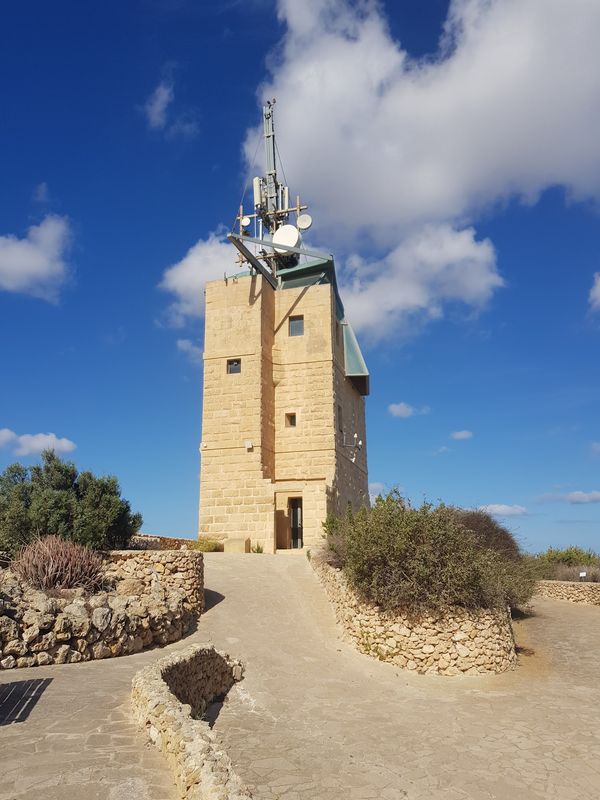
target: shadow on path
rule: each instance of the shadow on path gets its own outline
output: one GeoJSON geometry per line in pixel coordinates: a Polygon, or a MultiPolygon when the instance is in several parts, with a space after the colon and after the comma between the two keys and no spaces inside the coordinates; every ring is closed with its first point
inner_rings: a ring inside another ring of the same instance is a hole
{"type": "Polygon", "coordinates": [[[222,594],[213,590],[205,589],[204,592],[204,609],[203,613],[205,613],[225,599],[225,596],[222,594]]]}
{"type": "Polygon", "coordinates": [[[51,678],[16,681],[0,685],[0,726],[8,725],[25,721],[45,690],[51,682],[51,678]]]}

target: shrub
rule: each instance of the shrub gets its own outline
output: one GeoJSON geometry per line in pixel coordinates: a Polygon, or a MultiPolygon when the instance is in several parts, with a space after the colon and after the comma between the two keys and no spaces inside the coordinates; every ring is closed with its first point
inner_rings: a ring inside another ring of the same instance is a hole
{"type": "Polygon", "coordinates": [[[454,509],[458,519],[463,526],[474,533],[481,545],[497,551],[508,559],[519,559],[521,555],[519,546],[514,536],[509,530],[494,519],[489,513],[478,510],[472,510],[454,509]]]}
{"type": "Polygon", "coordinates": [[[564,549],[557,549],[550,547],[543,553],[539,554],[538,558],[543,562],[552,565],[565,565],[570,566],[591,565],[596,565],[600,566],[600,556],[591,550],[585,550],[577,546],[570,546],[564,549]]]}
{"type": "Polygon", "coordinates": [[[580,565],[574,566],[563,564],[545,565],[544,578],[551,580],[583,582],[591,582],[596,583],[600,582],[600,565],[580,565]],[[580,579],[580,572],[585,572],[586,576],[580,579]]]}
{"type": "Polygon", "coordinates": [[[259,542],[258,542],[250,548],[252,553],[257,553],[262,554],[264,551],[263,545],[259,542]]]}
{"type": "Polygon", "coordinates": [[[362,508],[356,515],[350,511],[342,518],[329,518],[325,524],[329,559],[342,567],[350,583],[360,595],[386,609],[401,609],[406,612],[443,609],[453,605],[489,608],[522,605],[531,598],[535,584],[535,577],[526,560],[515,556],[508,557],[504,551],[484,545],[479,535],[465,527],[455,509],[441,504],[435,507],[427,502],[415,509],[393,490],[386,498],[378,497],[372,509],[362,508]]]}
{"type": "Polygon", "coordinates": [[[18,556],[12,563],[11,568],[18,576],[36,589],[47,590],[59,590],[81,588],[90,592],[102,586],[102,557],[88,547],[53,536],[46,536],[30,543],[22,548],[18,556]]]}
{"type": "Polygon", "coordinates": [[[214,540],[205,538],[201,538],[190,542],[187,546],[191,549],[202,552],[219,552],[223,550],[223,545],[221,542],[214,540]]]}
{"type": "Polygon", "coordinates": [[[87,471],[79,473],[73,463],[61,461],[51,450],[42,453],[42,464],[26,468],[18,464],[10,465],[0,476],[0,549],[6,549],[13,555],[23,546],[41,536],[50,534],[97,549],[125,549],[131,536],[138,531],[142,523],[141,515],[132,513],[129,503],[120,496],[120,487],[115,477],[98,477],[87,471]]]}

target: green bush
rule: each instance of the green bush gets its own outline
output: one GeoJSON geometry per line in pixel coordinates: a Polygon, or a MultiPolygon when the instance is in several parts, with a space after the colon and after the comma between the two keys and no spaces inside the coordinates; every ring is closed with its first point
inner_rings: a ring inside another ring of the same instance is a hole
{"type": "Polygon", "coordinates": [[[223,546],[222,542],[205,538],[200,538],[200,539],[190,542],[187,546],[191,549],[202,552],[223,552],[223,546]]]}
{"type": "Polygon", "coordinates": [[[45,590],[60,590],[82,588],[88,592],[102,587],[102,557],[88,547],[53,536],[45,536],[30,543],[22,548],[11,566],[12,571],[36,589],[45,590]]]}
{"type": "Polygon", "coordinates": [[[10,465],[0,476],[0,547],[14,555],[21,547],[42,536],[53,535],[99,550],[126,549],[130,538],[142,525],[142,516],[131,512],[130,504],[120,496],[120,488],[115,476],[98,477],[87,471],[79,473],[73,463],[63,461],[50,450],[42,453],[42,464],[27,468],[19,464],[10,465]]]}
{"type": "Polygon", "coordinates": [[[492,608],[525,604],[532,596],[535,584],[535,576],[526,559],[511,553],[510,558],[503,549],[486,545],[479,534],[467,528],[454,508],[426,503],[415,509],[394,490],[386,498],[379,497],[372,508],[363,508],[355,514],[349,511],[343,518],[329,518],[325,524],[329,560],[343,569],[350,583],[362,597],[378,604],[384,609],[400,609],[407,613],[428,610],[439,610],[452,606],[492,608]]]}
{"type": "Polygon", "coordinates": [[[538,555],[539,560],[550,565],[561,565],[574,566],[587,565],[591,566],[596,565],[600,565],[600,556],[591,550],[585,550],[577,546],[570,546],[564,549],[557,549],[550,547],[544,552],[538,555]]]}

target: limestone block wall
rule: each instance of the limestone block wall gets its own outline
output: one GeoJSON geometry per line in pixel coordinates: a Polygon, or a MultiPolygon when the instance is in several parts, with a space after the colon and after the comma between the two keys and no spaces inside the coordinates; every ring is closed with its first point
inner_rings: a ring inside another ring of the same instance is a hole
{"type": "Polygon", "coordinates": [[[586,582],[554,581],[543,580],[537,583],[536,593],[541,596],[553,599],[564,600],[576,603],[596,605],[600,605],[600,583],[586,582]]]}
{"type": "Polygon", "coordinates": [[[419,673],[448,675],[498,673],[514,668],[517,660],[509,611],[469,610],[455,607],[451,612],[439,615],[427,614],[414,619],[398,613],[383,612],[376,606],[361,601],[348,585],[341,571],[313,560],[313,565],[334,607],[336,618],[349,640],[362,652],[373,657],[419,673]]]}
{"type": "Polygon", "coordinates": [[[202,717],[210,703],[226,694],[235,682],[242,678],[243,668],[241,663],[218,651],[211,645],[194,645],[184,650],[166,657],[137,673],[132,682],[131,706],[134,719],[153,744],[161,750],[168,762],[181,797],[190,800],[241,800],[252,796],[235,772],[229,758],[216,739],[207,722],[202,717]]]}
{"type": "Polygon", "coordinates": [[[22,583],[9,569],[0,570],[0,669],[6,669],[78,662],[108,658],[134,653],[151,646],[164,645],[178,640],[190,631],[203,607],[203,554],[196,552],[142,552],[118,551],[108,555],[106,569],[107,582],[113,585],[107,590],[86,597],[82,590],[76,590],[67,597],[51,597],[22,583]]]}

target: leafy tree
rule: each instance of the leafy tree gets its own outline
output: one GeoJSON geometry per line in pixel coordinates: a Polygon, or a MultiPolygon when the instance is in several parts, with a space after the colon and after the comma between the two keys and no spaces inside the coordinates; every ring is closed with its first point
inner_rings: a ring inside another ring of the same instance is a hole
{"type": "Polygon", "coordinates": [[[591,550],[585,550],[580,547],[572,545],[563,549],[549,548],[538,556],[541,561],[551,565],[583,566],[600,565],[600,556],[591,550]]]}
{"type": "Polygon", "coordinates": [[[53,535],[99,550],[126,548],[131,537],[142,525],[142,515],[132,512],[129,502],[122,498],[117,478],[111,476],[98,477],[87,471],[79,473],[73,463],[63,461],[51,450],[42,452],[42,464],[27,468],[19,464],[10,465],[0,476],[0,548],[14,554],[23,546],[40,536],[53,535]]]}

